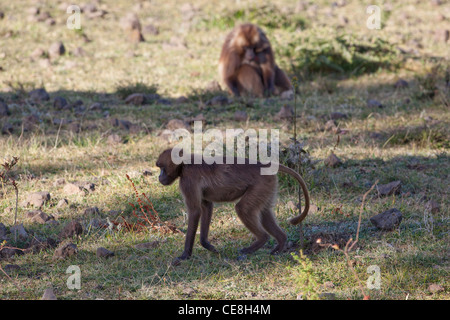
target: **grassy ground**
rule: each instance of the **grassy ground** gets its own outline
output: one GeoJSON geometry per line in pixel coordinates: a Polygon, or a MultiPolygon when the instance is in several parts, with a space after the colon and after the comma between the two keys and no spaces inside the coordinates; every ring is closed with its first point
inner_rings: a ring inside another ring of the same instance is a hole
{"type": "MultiPolygon", "coordinates": [[[[300,294],[333,293],[336,299],[362,299],[362,293],[343,252],[320,248],[309,241],[320,237],[341,243],[356,232],[362,197],[377,179],[382,185],[399,179],[403,185],[400,194],[380,198],[374,191],[366,199],[357,249],[350,253],[351,264],[366,288],[367,268],[373,265],[380,266],[381,289],[365,289],[372,299],[449,299],[449,150],[450,124],[448,74],[448,45],[444,35],[450,18],[448,6],[434,5],[432,1],[377,2],[382,11],[382,30],[366,29],[366,1],[316,1],[317,5],[293,1],[278,1],[276,6],[256,1],[192,1],[192,7],[176,5],[177,1],[101,1],[97,8],[107,11],[106,16],[89,19],[82,13],[81,30],[66,29],[67,14],[61,1],[34,1],[16,0],[0,4],[4,17],[0,21],[0,97],[9,106],[10,114],[0,118],[1,127],[11,126],[14,132],[0,135],[0,154],[2,162],[18,156],[19,162],[9,174],[17,180],[20,204],[32,192],[49,191],[52,199],[41,210],[56,217],[56,223],[38,224],[25,216],[31,208],[19,204],[17,221],[23,224],[29,236],[15,242],[10,234],[6,245],[25,248],[33,238],[56,238],[68,221],[79,219],[86,230],[81,236],[71,239],[78,247],[77,255],[61,261],[52,261],[53,249],[1,259],[0,265],[16,264],[20,269],[9,272],[10,279],[0,272],[0,299],[40,299],[45,289],[51,286],[59,299],[294,299],[300,294]],[[210,236],[220,254],[209,253],[196,242],[192,258],[176,267],[171,265],[171,260],[182,252],[184,234],[165,234],[152,230],[138,231],[86,228],[93,219],[136,222],[130,202],[136,204],[133,188],[124,175],[129,174],[140,192],[145,192],[162,219],[186,231],[184,207],[177,186],[164,187],[159,184],[154,164],[159,152],[170,145],[160,134],[170,119],[188,119],[203,114],[206,128],[267,128],[280,130],[282,146],[288,146],[293,133],[292,123],[274,117],[284,104],[294,106],[294,101],[275,98],[264,100],[236,100],[223,106],[205,103],[220,92],[205,90],[212,81],[217,80],[217,62],[224,37],[235,21],[251,20],[264,28],[275,49],[277,61],[291,77],[297,76],[299,83],[297,99],[298,134],[314,165],[306,164],[302,170],[309,187],[314,208],[305,221],[306,257],[299,262],[290,255],[299,251],[299,230],[286,222],[293,215],[288,203],[296,200],[296,187],[287,177],[280,178],[280,195],[276,210],[278,219],[293,245],[291,252],[271,257],[269,246],[250,256],[240,257],[237,249],[247,245],[252,238],[236,217],[232,204],[216,205],[210,236]],[[137,44],[129,42],[119,20],[130,12],[136,12],[143,26],[151,24],[159,28],[159,35],[144,34],[145,41],[137,44]],[[369,217],[394,207],[402,212],[404,218],[398,228],[390,232],[380,232],[369,221],[369,217]],[[67,195],[58,179],[68,182],[88,181],[95,184],[95,190],[85,195],[67,195]],[[125,104],[126,94],[138,92],[155,93],[162,97],[156,103],[140,106],[125,104]],[[67,53],[57,58],[29,58],[38,47],[46,51],[54,41],[63,41],[67,53]],[[81,290],[68,290],[66,270],[72,264],[81,268],[81,290]],[[34,104],[27,95],[30,90],[42,87],[50,93],[50,101],[34,104]],[[48,12],[56,22],[52,25],[29,18],[31,10],[36,7],[48,12]],[[80,99],[83,107],[58,110],[52,103],[57,96],[63,96],[71,104],[80,99]],[[323,161],[333,151],[343,162],[336,169],[325,166],[323,161]],[[326,131],[325,125],[334,111],[347,116],[334,121],[339,129],[326,131]],[[114,251],[115,256],[108,259],[95,257],[98,246],[114,251]],[[246,111],[249,117],[247,123],[234,120],[235,111],[246,111]],[[115,118],[136,124],[135,129],[114,125],[115,118]],[[135,249],[135,244],[157,241],[153,249],[135,249]],[[440,211],[432,213],[426,204],[430,199],[440,204],[440,211]],[[369,107],[366,102],[371,99],[380,102],[384,107],[369,107]],[[394,85],[400,78],[407,81],[408,87],[399,88],[394,85]],[[107,142],[111,134],[118,134],[120,143],[107,142]],[[68,206],[59,209],[56,205],[63,198],[68,199],[68,206]],[[445,289],[434,293],[428,289],[433,283],[445,289]],[[99,213],[83,213],[88,207],[99,207],[99,213]],[[36,114],[37,120],[25,120],[31,114],[36,114]],[[142,175],[143,170],[150,170],[153,175],[142,175]],[[82,55],[76,53],[79,46],[85,51],[82,55]]],[[[2,184],[0,191],[0,222],[8,227],[14,224],[15,194],[11,187],[2,184]]]]}

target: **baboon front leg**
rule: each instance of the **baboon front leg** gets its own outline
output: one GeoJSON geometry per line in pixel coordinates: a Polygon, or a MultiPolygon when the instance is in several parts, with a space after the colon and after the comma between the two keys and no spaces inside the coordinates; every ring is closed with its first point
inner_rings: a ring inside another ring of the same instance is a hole
{"type": "Polygon", "coordinates": [[[201,224],[200,231],[200,242],[203,247],[213,252],[217,252],[217,251],[214,246],[209,243],[208,239],[208,235],[212,216],[213,207],[213,203],[208,201],[203,201],[202,204],[201,224]]]}
{"type": "Polygon", "coordinates": [[[198,226],[199,221],[201,214],[201,208],[197,208],[199,209],[189,210],[188,208],[188,227],[186,235],[185,246],[184,250],[181,256],[176,259],[180,260],[185,260],[189,258],[191,256],[195,237],[198,226]]]}

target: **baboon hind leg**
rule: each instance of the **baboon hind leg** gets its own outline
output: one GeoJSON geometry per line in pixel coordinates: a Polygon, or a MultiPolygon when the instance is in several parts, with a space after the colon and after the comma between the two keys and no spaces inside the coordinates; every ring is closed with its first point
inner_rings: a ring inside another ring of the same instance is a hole
{"type": "Polygon", "coordinates": [[[287,236],[284,231],[280,228],[275,219],[275,215],[271,209],[266,208],[261,211],[261,222],[265,230],[276,239],[277,245],[271,252],[271,254],[282,252],[286,246],[287,236]]]}

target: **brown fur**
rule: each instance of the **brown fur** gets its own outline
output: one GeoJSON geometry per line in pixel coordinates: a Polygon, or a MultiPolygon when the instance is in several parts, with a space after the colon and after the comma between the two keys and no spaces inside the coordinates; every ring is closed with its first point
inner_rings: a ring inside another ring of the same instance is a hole
{"type": "Polygon", "coordinates": [[[261,97],[265,95],[278,94],[286,90],[290,90],[292,86],[290,81],[284,72],[276,65],[271,45],[263,31],[255,25],[247,23],[239,26],[229,33],[223,45],[219,62],[219,73],[222,80],[233,95],[238,96],[245,94],[261,97]]]}
{"type": "MultiPolygon", "coordinates": [[[[193,157],[190,164],[175,165],[171,158],[172,148],[161,153],[156,164],[161,170],[159,181],[164,185],[170,185],[179,177],[179,186],[184,198],[188,213],[188,227],[184,251],[178,260],[188,259],[191,255],[195,236],[199,221],[201,222],[200,235],[200,242],[202,246],[209,250],[216,252],[215,247],[208,242],[208,235],[214,202],[231,202],[238,201],[235,207],[238,216],[247,228],[255,235],[256,239],[250,246],[241,250],[242,253],[251,253],[262,247],[267,241],[270,235],[274,237],[278,243],[271,253],[282,252],[285,248],[287,237],[283,230],[278,226],[272,209],[275,204],[277,193],[277,175],[260,175],[260,168],[267,166],[260,163],[254,164],[249,164],[249,160],[245,159],[245,164],[237,164],[236,158],[233,164],[221,164],[194,164],[193,157]]],[[[305,183],[299,174],[287,167],[279,165],[279,171],[292,175],[300,183],[305,199],[305,209],[300,215],[290,220],[291,224],[299,224],[306,216],[309,209],[309,194],[305,183]]]]}

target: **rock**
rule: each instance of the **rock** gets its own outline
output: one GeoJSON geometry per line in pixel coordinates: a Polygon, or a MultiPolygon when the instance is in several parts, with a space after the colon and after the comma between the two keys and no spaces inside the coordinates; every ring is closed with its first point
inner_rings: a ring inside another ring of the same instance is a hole
{"type": "Polygon", "coordinates": [[[13,264],[8,264],[4,266],[3,269],[6,273],[11,274],[11,273],[19,271],[21,269],[19,265],[13,264]]]}
{"type": "Polygon", "coordinates": [[[113,145],[121,143],[122,141],[121,137],[117,134],[110,134],[107,138],[107,143],[111,145],[113,145]]]}
{"type": "Polygon", "coordinates": [[[401,212],[397,209],[395,207],[384,212],[374,216],[370,218],[371,223],[376,227],[381,230],[388,231],[390,231],[398,227],[402,220],[402,216],[401,212]]]}
{"type": "Polygon", "coordinates": [[[208,106],[222,106],[227,105],[231,103],[231,100],[227,97],[223,95],[217,95],[219,96],[215,96],[211,99],[205,102],[207,103],[204,103],[208,106]]]}
{"type": "Polygon", "coordinates": [[[373,99],[369,99],[367,102],[367,107],[372,108],[381,108],[385,107],[381,104],[382,103],[378,101],[373,99]]]}
{"type": "Polygon", "coordinates": [[[59,199],[57,206],[56,204],[56,208],[63,208],[67,206],[68,206],[68,200],[66,199],[61,199],[60,201],[59,199]]]}
{"type": "Polygon", "coordinates": [[[28,234],[23,226],[23,224],[17,224],[19,225],[11,226],[10,229],[10,233],[14,235],[17,231],[17,234],[20,238],[25,239],[28,237],[28,234]]]}
{"type": "Polygon", "coordinates": [[[160,243],[159,241],[151,241],[153,242],[141,243],[137,244],[133,247],[136,249],[143,250],[148,249],[152,249],[157,247],[161,244],[160,243]]]}
{"type": "Polygon", "coordinates": [[[56,249],[53,256],[53,260],[64,259],[72,256],[78,253],[78,250],[76,245],[72,243],[67,243],[62,245],[56,249]]]}
{"type": "Polygon", "coordinates": [[[52,60],[53,59],[57,58],[65,54],[66,51],[64,46],[62,42],[61,41],[57,41],[57,42],[52,43],[48,51],[49,56],[52,60]]]}
{"type": "Polygon", "coordinates": [[[435,40],[438,42],[442,42],[446,43],[449,40],[450,36],[450,31],[447,29],[440,29],[435,31],[435,40]]]}
{"type": "Polygon", "coordinates": [[[46,202],[50,200],[50,193],[49,193],[45,191],[41,192],[36,192],[29,195],[28,196],[25,202],[27,206],[31,205],[38,208],[42,207],[46,202]]]}
{"type": "Polygon", "coordinates": [[[397,88],[405,88],[409,86],[409,84],[406,80],[402,79],[399,79],[399,80],[395,82],[394,87],[397,88]]]}
{"type": "Polygon", "coordinates": [[[173,142],[175,139],[176,138],[173,130],[165,129],[158,135],[161,139],[162,139],[168,142],[173,142]]]}
{"type": "Polygon", "coordinates": [[[154,24],[148,24],[143,27],[142,32],[145,34],[154,35],[158,35],[159,33],[159,29],[158,27],[153,25],[154,24]]]}
{"type": "Polygon", "coordinates": [[[5,117],[11,115],[11,113],[9,109],[7,104],[5,102],[1,101],[0,102],[0,118],[3,117],[5,117]]]}
{"type": "Polygon", "coordinates": [[[432,284],[428,287],[428,291],[434,294],[434,293],[438,293],[444,291],[445,289],[442,285],[436,284],[432,284]]]}
{"type": "Polygon", "coordinates": [[[336,124],[334,120],[330,120],[326,122],[324,128],[325,131],[335,131],[337,128],[336,124]]]}
{"type": "Polygon", "coordinates": [[[208,92],[214,92],[221,91],[221,89],[220,84],[216,81],[214,80],[210,82],[206,85],[205,91],[208,92]]]}
{"type": "Polygon", "coordinates": [[[284,100],[292,100],[294,98],[294,94],[293,90],[288,90],[286,91],[285,91],[280,94],[280,98],[284,100]]]}
{"type": "Polygon", "coordinates": [[[243,122],[247,121],[248,117],[247,113],[244,111],[236,111],[234,114],[234,120],[236,121],[243,122]]]}
{"type": "Polygon", "coordinates": [[[153,174],[151,170],[149,169],[145,169],[142,171],[142,175],[145,176],[152,176],[153,174]]]}
{"type": "Polygon", "coordinates": [[[432,200],[431,200],[427,202],[426,207],[427,209],[431,211],[432,214],[436,214],[440,212],[441,208],[440,204],[432,200]]]}
{"type": "Polygon", "coordinates": [[[99,209],[97,208],[99,207],[89,207],[91,208],[86,208],[83,213],[83,215],[95,215],[100,213],[99,209]]]}
{"type": "Polygon", "coordinates": [[[29,92],[29,96],[32,101],[37,102],[41,102],[50,100],[50,97],[46,90],[43,88],[38,88],[40,89],[35,89],[29,92]]]}
{"type": "Polygon", "coordinates": [[[69,183],[65,185],[63,189],[63,192],[69,195],[86,195],[87,191],[87,190],[82,187],[77,185],[73,183],[69,183]]]}
{"type": "Polygon", "coordinates": [[[42,224],[46,223],[47,221],[51,219],[48,215],[40,210],[36,210],[34,211],[30,211],[26,213],[26,216],[32,220],[34,222],[36,222],[42,224]]]}
{"type": "Polygon", "coordinates": [[[54,185],[55,186],[59,186],[64,185],[66,184],[66,180],[63,178],[59,178],[55,180],[54,185]]]}
{"type": "Polygon", "coordinates": [[[8,122],[3,125],[1,130],[1,134],[5,135],[8,134],[12,134],[14,130],[14,127],[8,122]]]}
{"type": "Polygon", "coordinates": [[[85,182],[81,184],[82,187],[89,192],[94,192],[95,190],[95,184],[90,182],[85,182]]]}
{"type": "Polygon", "coordinates": [[[287,119],[291,119],[294,115],[294,113],[293,108],[289,105],[283,105],[280,110],[274,117],[275,120],[287,119]]]}
{"type": "Polygon", "coordinates": [[[185,129],[190,130],[190,126],[185,122],[181,120],[177,119],[172,119],[167,123],[166,128],[170,130],[183,129],[185,129]]]}
{"type": "Polygon", "coordinates": [[[97,257],[102,258],[108,258],[114,256],[114,252],[110,251],[105,248],[101,247],[99,247],[96,252],[97,257]]]}
{"type": "Polygon", "coordinates": [[[77,221],[73,220],[66,225],[65,226],[61,231],[59,234],[59,237],[60,239],[71,238],[71,237],[81,235],[83,232],[83,228],[81,224],[77,221]]]}
{"type": "Polygon", "coordinates": [[[67,100],[63,97],[57,96],[59,97],[55,97],[53,104],[53,107],[58,110],[59,110],[63,109],[68,106],[67,100]]]}
{"type": "Polygon", "coordinates": [[[7,231],[6,226],[2,223],[0,223],[0,242],[1,242],[7,239],[7,231]]]}
{"type": "Polygon", "coordinates": [[[72,55],[76,57],[82,57],[86,56],[86,52],[82,47],[78,47],[76,48],[72,51],[72,55]]]}
{"type": "Polygon", "coordinates": [[[189,287],[188,288],[184,288],[183,290],[183,294],[187,296],[187,297],[191,297],[193,295],[197,293],[198,292],[194,289],[189,287]]]}
{"type": "Polygon", "coordinates": [[[333,153],[331,153],[329,157],[328,157],[324,160],[324,164],[329,167],[334,168],[340,165],[343,162],[333,153]]]}
{"type": "Polygon", "coordinates": [[[144,39],[141,32],[141,25],[138,16],[134,13],[128,13],[126,16],[120,19],[120,24],[127,34],[128,38],[130,41],[135,43],[139,42],[144,41],[144,39]]]}
{"type": "Polygon", "coordinates": [[[332,112],[330,116],[332,120],[336,120],[343,119],[347,118],[347,115],[343,113],[339,112],[332,112]]]}
{"type": "Polygon", "coordinates": [[[394,181],[387,184],[381,185],[377,185],[377,189],[381,197],[382,196],[389,196],[393,194],[399,194],[401,189],[401,181],[397,180],[398,181],[394,181]]]}
{"type": "Polygon", "coordinates": [[[26,250],[29,252],[38,253],[42,251],[43,250],[52,249],[56,247],[57,246],[57,242],[53,239],[52,238],[48,238],[44,240],[33,237],[33,238],[30,244],[26,250]]]}
{"type": "Polygon", "coordinates": [[[16,255],[23,255],[23,251],[18,249],[3,247],[0,251],[0,258],[6,259],[10,259],[14,257],[16,255]]]}
{"type": "Polygon", "coordinates": [[[320,293],[318,296],[320,300],[336,300],[336,295],[333,293],[320,293]]]}
{"type": "Polygon", "coordinates": [[[145,94],[141,93],[135,93],[130,95],[125,99],[125,103],[128,104],[138,105],[142,105],[146,103],[146,99],[145,94]]]}
{"type": "Polygon", "coordinates": [[[41,48],[36,48],[31,54],[30,56],[31,60],[35,61],[40,59],[41,58],[45,58],[47,54],[46,51],[41,48]]]}

